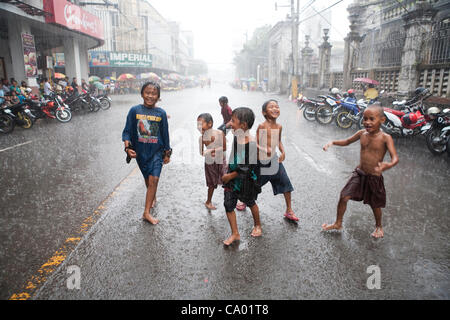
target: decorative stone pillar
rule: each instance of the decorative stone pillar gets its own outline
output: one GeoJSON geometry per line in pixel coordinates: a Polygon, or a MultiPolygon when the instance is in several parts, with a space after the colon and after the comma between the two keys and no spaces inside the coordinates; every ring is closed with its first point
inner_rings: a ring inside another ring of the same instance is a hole
{"type": "Polygon", "coordinates": [[[302,87],[310,87],[309,80],[309,76],[311,68],[311,62],[313,55],[313,49],[309,47],[309,35],[305,35],[305,46],[301,51],[302,58],[301,73],[301,83],[300,83],[302,87]]]}
{"type": "Polygon", "coordinates": [[[319,47],[319,63],[318,84],[319,88],[323,88],[331,86],[330,85],[330,83],[326,83],[325,81],[326,77],[326,74],[329,74],[330,70],[330,66],[331,52],[332,45],[328,42],[329,37],[328,36],[329,29],[323,29],[324,33],[323,42],[319,47]]]}
{"type": "Polygon", "coordinates": [[[433,19],[438,10],[432,8],[431,4],[423,1],[418,1],[413,10],[412,10],[402,16],[404,23],[406,37],[402,53],[401,68],[399,77],[398,94],[407,96],[412,94],[418,84],[419,72],[416,67],[423,62],[422,54],[424,46],[425,38],[431,34],[433,19]]]}
{"type": "Polygon", "coordinates": [[[359,27],[358,22],[358,18],[362,13],[364,9],[357,5],[350,5],[347,10],[349,11],[350,31],[345,39],[344,55],[343,78],[343,87],[342,89],[346,90],[352,87],[351,72],[355,66],[356,61],[355,60],[356,54],[359,49],[360,42],[362,41],[361,37],[358,31],[359,27]]]}

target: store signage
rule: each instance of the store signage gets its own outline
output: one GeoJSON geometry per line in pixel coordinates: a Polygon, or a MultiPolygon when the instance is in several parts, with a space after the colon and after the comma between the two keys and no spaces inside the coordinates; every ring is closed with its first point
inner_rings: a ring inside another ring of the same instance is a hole
{"type": "Polygon", "coordinates": [[[33,35],[25,33],[21,33],[22,40],[22,44],[24,56],[25,73],[28,78],[37,76],[37,64],[35,44],[33,35]]]}
{"type": "Polygon", "coordinates": [[[67,27],[67,28],[96,38],[104,41],[103,22],[98,17],[65,0],[44,0],[44,10],[52,15],[46,15],[46,23],[55,23],[67,27]]]}
{"type": "Polygon", "coordinates": [[[152,67],[152,54],[129,53],[123,52],[99,51],[93,51],[89,53],[89,63],[90,67],[130,67],[145,68],[152,67]]]}

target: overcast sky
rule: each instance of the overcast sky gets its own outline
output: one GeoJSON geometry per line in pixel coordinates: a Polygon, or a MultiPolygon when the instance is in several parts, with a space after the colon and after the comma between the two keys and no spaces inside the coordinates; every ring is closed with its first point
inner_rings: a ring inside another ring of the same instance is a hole
{"type": "MultiPolygon", "coordinates": [[[[233,58],[233,43],[236,48],[236,43],[245,40],[245,35],[247,31],[249,40],[254,29],[265,24],[275,25],[279,21],[284,20],[286,16],[290,12],[290,8],[281,6],[290,4],[290,0],[181,0],[148,0],[159,13],[167,19],[179,22],[182,30],[191,30],[194,34],[194,52],[195,58],[203,59],[211,66],[219,67],[229,65],[233,58]],[[275,1],[280,6],[275,12],[275,1]]],[[[341,40],[348,32],[348,13],[346,9],[353,0],[344,0],[332,8],[330,35],[332,40],[341,40]]],[[[300,0],[300,9],[312,3],[311,7],[319,11],[339,1],[340,0],[300,0]]],[[[305,14],[300,13],[300,20],[306,18],[305,14]]],[[[300,34],[300,41],[304,36],[300,34]]]]}

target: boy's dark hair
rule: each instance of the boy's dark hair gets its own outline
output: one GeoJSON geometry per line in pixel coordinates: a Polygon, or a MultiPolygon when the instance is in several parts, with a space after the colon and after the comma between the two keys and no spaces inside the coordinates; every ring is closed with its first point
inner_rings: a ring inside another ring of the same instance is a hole
{"type": "Polygon", "coordinates": [[[377,111],[380,118],[385,117],[384,110],[380,103],[379,102],[375,102],[375,103],[368,105],[367,109],[369,109],[369,108],[377,111]]]}
{"type": "Polygon", "coordinates": [[[222,96],[219,98],[219,102],[228,103],[228,98],[226,96],[222,96]]]}
{"type": "Polygon", "coordinates": [[[250,108],[246,107],[237,107],[239,108],[235,108],[232,112],[232,116],[235,116],[239,121],[247,124],[248,129],[251,129],[253,125],[255,120],[255,116],[253,111],[250,108]]]}
{"type": "Polygon", "coordinates": [[[199,115],[197,119],[203,119],[206,123],[210,123],[210,121],[213,125],[213,119],[211,115],[212,114],[207,113],[203,113],[199,115]]]}
{"type": "MultiPolygon", "coordinates": [[[[267,100],[262,106],[262,111],[263,113],[267,111],[267,107],[270,102],[274,102],[278,104],[278,101],[274,99],[269,99],[271,100],[267,100]]],[[[265,118],[265,115],[264,116],[265,118]]]]}
{"type": "Polygon", "coordinates": [[[141,95],[142,95],[146,87],[151,86],[157,89],[158,97],[159,99],[160,95],[160,85],[158,83],[151,81],[149,81],[144,83],[141,89],[141,95]]]}

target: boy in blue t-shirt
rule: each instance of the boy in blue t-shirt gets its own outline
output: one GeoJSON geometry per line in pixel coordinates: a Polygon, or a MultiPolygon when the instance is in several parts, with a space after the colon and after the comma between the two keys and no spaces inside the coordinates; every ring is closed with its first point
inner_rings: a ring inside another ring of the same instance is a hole
{"type": "Polygon", "coordinates": [[[124,141],[125,151],[130,158],[135,158],[144,177],[147,189],[145,207],[143,219],[153,224],[157,224],[159,220],[155,218],[150,214],[150,210],[154,205],[155,198],[160,174],[162,169],[162,165],[170,162],[171,151],[169,137],[167,116],[164,110],[155,106],[160,97],[160,86],[153,82],[147,82],[142,86],[141,93],[144,103],[131,108],[128,114],[125,127],[122,134],[122,140],[124,141]]]}

